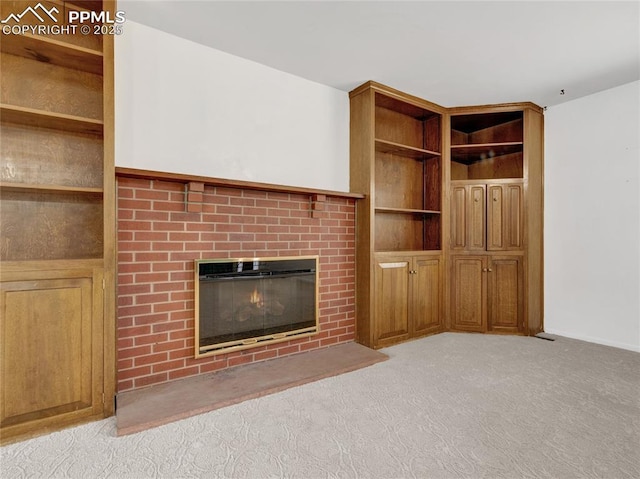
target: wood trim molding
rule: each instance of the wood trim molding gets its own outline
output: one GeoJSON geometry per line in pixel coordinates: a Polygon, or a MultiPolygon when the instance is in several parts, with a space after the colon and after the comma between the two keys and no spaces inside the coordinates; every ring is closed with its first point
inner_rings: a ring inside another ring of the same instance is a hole
{"type": "Polygon", "coordinates": [[[405,93],[393,88],[374,81],[368,81],[349,93],[350,98],[370,89],[384,94],[404,102],[413,104],[421,108],[424,108],[442,114],[447,113],[447,108],[437,104],[409,94],[405,93]]]}
{"type": "Polygon", "coordinates": [[[368,81],[348,93],[351,99],[356,96],[369,89],[373,89],[389,96],[396,97],[402,101],[412,103],[421,107],[435,111],[441,114],[455,114],[478,113],[513,111],[525,109],[531,109],[540,113],[543,113],[543,108],[531,102],[521,102],[497,104],[482,105],[455,107],[446,107],[436,104],[415,96],[407,94],[386,85],[373,81],[368,81]]]}
{"type": "Polygon", "coordinates": [[[256,190],[260,191],[289,193],[309,195],[324,195],[332,197],[363,199],[365,195],[358,193],[343,192],[302,187],[289,186],[255,182],[244,181],[175,173],[119,167],[115,167],[115,171],[116,177],[123,177],[154,180],[159,180],[177,182],[187,184],[195,182],[210,186],[217,186],[230,188],[256,190]]]}

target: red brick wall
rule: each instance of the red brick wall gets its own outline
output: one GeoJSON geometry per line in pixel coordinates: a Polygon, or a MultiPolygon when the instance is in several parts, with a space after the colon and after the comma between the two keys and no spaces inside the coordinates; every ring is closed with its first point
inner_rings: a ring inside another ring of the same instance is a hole
{"type": "Polygon", "coordinates": [[[262,360],[325,347],[353,340],[355,327],[355,205],[352,199],[331,197],[312,215],[311,197],[307,195],[267,192],[206,186],[202,194],[190,194],[190,201],[197,201],[188,208],[202,212],[185,212],[185,183],[118,177],[118,388],[120,392],[262,360]],[[194,259],[320,255],[319,302],[320,333],[314,336],[197,360],[194,356],[194,259]]]}

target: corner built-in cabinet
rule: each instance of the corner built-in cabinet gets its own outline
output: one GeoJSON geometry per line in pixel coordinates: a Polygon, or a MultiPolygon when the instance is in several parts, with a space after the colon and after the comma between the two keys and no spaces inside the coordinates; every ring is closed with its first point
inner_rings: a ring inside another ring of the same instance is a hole
{"type": "Polygon", "coordinates": [[[381,347],[422,335],[448,330],[525,334],[535,334],[542,330],[542,173],[543,123],[542,110],[534,104],[526,103],[452,108],[448,109],[373,82],[369,82],[351,92],[351,191],[366,195],[357,205],[357,313],[357,341],[372,347],[381,347]]]}
{"type": "MultiPolygon", "coordinates": [[[[115,230],[113,144],[113,38],[109,35],[96,35],[93,26],[89,35],[60,34],[56,35],[2,34],[0,46],[0,231],[0,376],[0,435],[3,443],[112,414],[115,388],[114,260],[115,230]]],[[[113,2],[43,1],[41,7],[56,15],[61,25],[71,10],[113,11],[113,2]]],[[[32,2],[1,2],[0,18],[7,19],[12,13],[21,14],[32,2]]]]}
{"type": "Polygon", "coordinates": [[[380,347],[410,338],[441,330],[443,288],[442,251],[442,108],[375,83],[369,82],[351,93],[351,189],[367,196],[357,204],[357,306],[359,318],[369,318],[357,321],[357,340],[371,347],[380,347]]]}
{"type": "Polygon", "coordinates": [[[525,333],[536,334],[542,327],[542,117],[540,108],[528,103],[450,109],[450,163],[448,184],[450,213],[449,246],[449,327],[454,330],[484,332],[525,333]]]}

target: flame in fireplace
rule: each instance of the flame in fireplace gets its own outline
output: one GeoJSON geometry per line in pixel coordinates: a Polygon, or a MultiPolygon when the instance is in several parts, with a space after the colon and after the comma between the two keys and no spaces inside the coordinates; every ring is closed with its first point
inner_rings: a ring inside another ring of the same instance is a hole
{"type": "Polygon", "coordinates": [[[257,288],[254,288],[254,289],[250,296],[250,303],[256,307],[258,308],[262,308],[264,304],[264,301],[262,296],[257,290],[257,288]]]}

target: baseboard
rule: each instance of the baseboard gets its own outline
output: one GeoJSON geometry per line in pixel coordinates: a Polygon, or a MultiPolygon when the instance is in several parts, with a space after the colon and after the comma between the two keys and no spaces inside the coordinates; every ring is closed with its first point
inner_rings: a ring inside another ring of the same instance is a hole
{"type": "Polygon", "coordinates": [[[558,330],[545,328],[545,333],[551,334],[584,341],[618,348],[632,351],[636,352],[640,352],[640,346],[636,346],[634,345],[605,340],[584,335],[576,334],[558,330]]]}

